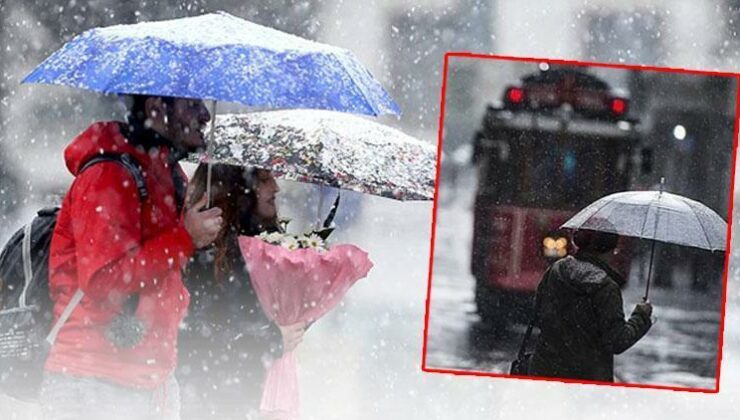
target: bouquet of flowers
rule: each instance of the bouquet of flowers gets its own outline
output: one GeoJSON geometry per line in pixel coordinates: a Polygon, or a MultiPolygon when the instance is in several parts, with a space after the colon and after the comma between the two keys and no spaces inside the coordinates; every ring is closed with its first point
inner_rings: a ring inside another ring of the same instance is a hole
{"type": "MultiPolygon", "coordinates": [[[[352,285],[367,274],[373,265],[365,251],[353,245],[328,246],[324,237],[315,232],[299,235],[277,233],[263,233],[257,237],[239,236],[239,245],[245,260],[252,284],[262,307],[270,319],[279,325],[288,325],[300,322],[312,322],[323,316],[338,304],[352,285]]],[[[298,418],[298,388],[296,360],[290,351],[273,363],[267,374],[260,408],[263,413],[283,413],[290,419],[298,418]]]]}
{"type": "Polygon", "coordinates": [[[265,242],[275,245],[279,245],[290,250],[303,249],[313,249],[323,251],[327,250],[327,245],[325,240],[318,233],[314,232],[297,235],[275,232],[270,233],[264,232],[257,236],[265,242]]]}

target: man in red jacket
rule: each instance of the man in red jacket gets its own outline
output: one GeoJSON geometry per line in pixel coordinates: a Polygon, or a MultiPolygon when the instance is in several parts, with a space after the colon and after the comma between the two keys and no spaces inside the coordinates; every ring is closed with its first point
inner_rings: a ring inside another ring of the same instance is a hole
{"type": "Polygon", "coordinates": [[[41,398],[44,417],[53,419],[112,418],[179,418],[179,394],[172,374],[176,364],[178,327],[188,307],[189,295],[181,280],[180,270],[196,249],[209,245],[221,229],[221,209],[204,210],[205,196],[195,207],[180,212],[184,201],[185,175],[177,161],[189,152],[204,147],[203,129],[211,117],[201,100],[136,96],[127,122],[101,122],[93,124],[76,138],[65,150],[66,165],[75,178],[63,202],[51,243],[49,282],[56,320],[79,288],[85,295],[60,330],[46,362],[41,398]],[[111,337],[110,326],[123,312],[134,296],[133,316],[140,334],[132,342],[124,345],[111,337]],[[149,197],[141,201],[133,173],[117,161],[101,161],[84,169],[85,164],[100,154],[127,154],[139,163],[149,197]]]}

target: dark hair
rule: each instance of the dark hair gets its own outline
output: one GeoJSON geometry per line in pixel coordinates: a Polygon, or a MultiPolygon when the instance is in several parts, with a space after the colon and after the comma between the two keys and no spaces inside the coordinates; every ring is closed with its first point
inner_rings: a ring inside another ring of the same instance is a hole
{"type": "Polygon", "coordinates": [[[584,229],[579,229],[573,235],[573,241],[580,251],[583,251],[595,254],[602,254],[611,251],[617,247],[619,237],[616,233],[606,232],[584,229]]]}
{"type": "MultiPolygon", "coordinates": [[[[243,235],[254,236],[265,230],[270,231],[276,230],[278,225],[277,217],[271,220],[259,220],[255,213],[257,201],[256,196],[257,179],[255,173],[257,169],[225,164],[212,164],[211,205],[221,209],[224,227],[215,241],[214,245],[216,252],[214,267],[214,278],[219,278],[221,273],[228,273],[231,268],[230,263],[226,257],[230,241],[237,235],[243,235]]],[[[207,176],[207,163],[202,163],[197,167],[190,184],[192,189],[188,207],[193,205],[202,198],[206,192],[207,176]]]]}
{"type": "Polygon", "coordinates": [[[126,117],[129,124],[133,126],[143,126],[147,118],[145,105],[147,100],[150,98],[162,98],[163,102],[168,106],[168,112],[170,112],[175,99],[174,97],[147,95],[131,95],[131,103],[126,117]]]}

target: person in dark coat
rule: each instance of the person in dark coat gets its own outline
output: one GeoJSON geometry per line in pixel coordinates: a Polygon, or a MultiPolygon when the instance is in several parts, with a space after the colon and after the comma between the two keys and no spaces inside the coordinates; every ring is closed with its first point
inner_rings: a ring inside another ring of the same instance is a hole
{"type": "MultiPolygon", "coordinates": [[[[212,167],[212,203],[223,210],[224,228],[210,251],[197,253],[184,271],[184,282],[191,295],[189,312],[180,334],[177,376],[182,388],[182,419],[240,419],[257,418],[262,389],[267,367],[285,351],[294,349],[302,339],[305,324],[281,327],[269,321],[261,307],[251,283],[237,241],[239,235],[256,235],[264,231],[279,231],[274,196],[280,189],[269,171],[217,164],[212,167]]],[[[196,170],[191,185],[192,197],[199,197],[205,192],[207,167],[203,164],[196,170]]]]}
{"type": "Polygon", "coordinates": [[[620,287],[625,283],[624,278],[605,263],[602,257],[616,248],[619,238],[616,234],[585,230],[578,230],[572,238],[579,251],[573,256],[568,256],[553,263],[538,287],[536,296],[537,304],[536,325],[540,330],[529,371],[532,376],[577,379],[610,382],[614,382],[614,355],[619,354],[630,348],[647,333],[651,326],[652,305],[647,302],[637,304],[628,320],[624,320],[623,303],[620,287]]]}

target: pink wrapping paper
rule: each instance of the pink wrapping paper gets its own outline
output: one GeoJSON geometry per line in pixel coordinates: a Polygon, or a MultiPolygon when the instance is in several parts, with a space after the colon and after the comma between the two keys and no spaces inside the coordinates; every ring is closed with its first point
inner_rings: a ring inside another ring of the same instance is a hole
{"type": "MultiPolygon", "coordinates": [[[[336,245],[325,251],[310,249],[289,250],[277,245],[271,245],[256,237],[240,236],[239,243],[252,284],[262,307],[270,319],[280,325],[288,325],[303,321],[310,322],[323,316],[338,304],[352,285],[367,274],[373,265],[365,251],[353,245],[336,245]]],[[[267,373],[260,409],[266,413],[281,413],[284,419],[297,419],[299,404],[296,360],[291,351],[274,362],[267,373]]]]}

